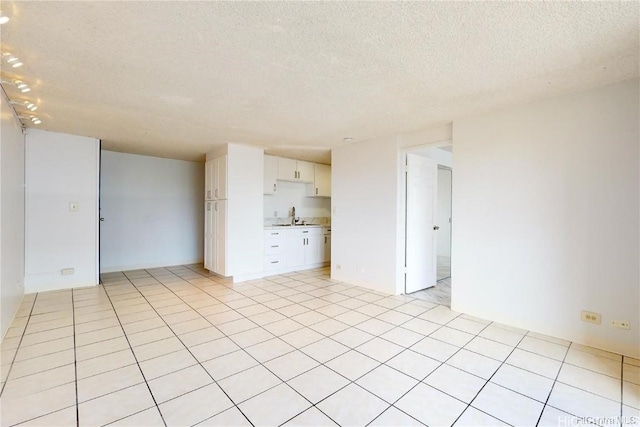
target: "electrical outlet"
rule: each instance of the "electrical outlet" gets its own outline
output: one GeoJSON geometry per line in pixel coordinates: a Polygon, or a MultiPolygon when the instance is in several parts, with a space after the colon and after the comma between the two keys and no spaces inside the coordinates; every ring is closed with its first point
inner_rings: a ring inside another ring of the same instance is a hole
{"type": "Polygon", "coordinates": [[[66,268],[61,270],[61,275],[73,275],[74,273],[74,268],[66,268]]]}
{"type": "Polygon", "coordinates": [[[629,321],[617,320],[612,320],[611,322],[611,326],[614,327],[622,329],[629,330],[630,328],[630,323],[629,321]]]}
{"type": "Polygon", "coordinates": [[[587,322],[597,324],[601,324],[601,315],[598,313],[586,311],[582,310],[584,311],[581,311],[581,320],[587,322]]]}

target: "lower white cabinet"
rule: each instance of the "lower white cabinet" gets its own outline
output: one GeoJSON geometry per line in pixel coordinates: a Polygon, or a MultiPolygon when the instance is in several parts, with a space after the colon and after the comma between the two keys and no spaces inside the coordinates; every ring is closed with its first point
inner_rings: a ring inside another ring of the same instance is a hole
{"type": "Polygon", "coordinates": [[[286,267],[291,268],[314,264],[322,263],[322,239],[323,237],[321,228],[308,228],[306,229],[299,229],[287,230],[286,265],[286,267]]]}
{"type": "Polygon", "coordinates": [[[324,229],[323,237],[323,241],[322,262],[329,262],[331,259],[331,229],[324,229]]]}
{"type": "Polygon", "coordinates": [[[205,268],[218,274],[222,275],[226,275],[226,246],[227,240],[226,236],[227,230],[226,224],[227,218],[227,200],[220,200],[218,201],[209,201],[205,202],[205,225],[204,248],[204,264],[205,268]]]}
{"type": "Polygon", "coordinates": [[[272,230],[266,230],[264,234],[265,253],[264,270],[267,271],[273,271],[283,269],[285,266],[285,259],[286,237],[284,231],[272,230]]]}
{"type": "Polygon", "coordinates": [[[330,250],[327,253],[327,244],[330,249],[330,236],[326,236],[327,228],[301,226],[293,228],[273,229],[265,230],[264,235],[265,246],[264,251],[264,272],[286,270],[291,271],[317,267],[330,261],[330,250]]]}

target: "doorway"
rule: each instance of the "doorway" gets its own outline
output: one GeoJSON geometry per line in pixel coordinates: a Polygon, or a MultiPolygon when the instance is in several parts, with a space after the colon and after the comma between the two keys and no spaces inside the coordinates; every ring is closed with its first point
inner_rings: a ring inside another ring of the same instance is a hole
{"type": "Polygon", "coordinates": [[[406,165],[405,172],[405,198],[404,203],[405,217],[405,294],[435,303],[450,306],[451,296],[451,277],[452,179],[453,175],[452,152],[450,144],[446,146],[427,146],[407,150],[404,157],[406,165]]]}

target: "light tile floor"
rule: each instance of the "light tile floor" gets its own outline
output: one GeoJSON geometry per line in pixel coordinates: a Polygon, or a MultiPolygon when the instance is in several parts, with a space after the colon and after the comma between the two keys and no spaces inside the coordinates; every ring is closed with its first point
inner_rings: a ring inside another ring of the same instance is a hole
{"type": "Polygon", "coordinates": [[[453,312],[448,308],[408,296],[391,296],[329,280],[326,268],[284,275],[234,285],[208,273],[199,266],[180,266],[103,275],[103,286],[27,295],[2,345],[1,424],[46,426],[89,425],[315,425],[319,426],[488,425],[637,425],[640,421],[640,361],[453,312]]]}

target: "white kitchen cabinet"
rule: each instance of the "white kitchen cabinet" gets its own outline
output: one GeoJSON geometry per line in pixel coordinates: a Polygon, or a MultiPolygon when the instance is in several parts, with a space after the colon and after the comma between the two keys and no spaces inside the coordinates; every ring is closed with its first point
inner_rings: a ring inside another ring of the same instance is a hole
{"type": "Polygon", "coordinates": [[[204,267],[209,270],[213,270],[214,236],[214,224],[213,203],[215,202],[209,201],[205,201],[205,209],[204,242],[204,267]]]}
{"type": "Polygon", "coordinates": [[[310,183],[313,183],[314,177],[314,163],[286,158],[278,158],[278,172],[277,179],[279,180],[310,183]]]}
{"type": "Polygon", "coordinates": [[[305,256],[304,252],[305,248],[305,238],[302,237],[301,230],[287,230],[286,249],[286,268],[294,268],[302,266],[305,264],[305,256]]]}
{"type": "Polygon", "coordinates": [[[264,194],[266,195],[275,194],[277,190],[278,168],[278,157],[266,155],[264,157],[264,194]]]}
{"type": "Polygon", "coordinates": [[[216,200],[227,199],[227,155],[224,155],[206,162],[205,167],[205,200],[216,200]]]}
{"type": "Polygon", "coordinates": [[[324,229],[322,249],[322,261],[323,263],[330,262],[331,258],[331,229],[324,229]]]}
{"type": "Polygon", "coordinates": [[[205,202],[205,226],[204,249],[204,262],[205,268],[218,274],[225,275],[226,271],[226,257],[225,259],[227,237],[226,233],[227,211],[227,200],[219,200],[217,201],[209,201],[205,202]]]}
{"type": "Polygon", "coordinates": [[[308,186],[308,191],[307,195],[311,197],[331,197],[331,166],[322,164],[313,164],[314,168],[314,179],[313,186],[308,186]]]}
{"type": "Polygon", "coordinates": [[[285,268],[286,252],[286,236],[284,231],[268,230],[264,233],[265,252],[264,271],[273,271],[285,268]]]}
{"type": "Polygon", "coordinates": [[[321,263],[323,251],[322,247],[323,237],[321,228],[311,228],[292,229],[286,230],[287,235],[286,246],[286,268],[293,268],[321,263]]]}
{"type": "Polygon", "coordinates": [[[297,163],[298,176],[298,180],[302,182],[313,183],[314,179],[314,163],[303,161],[298,160],[297,163]]]}

